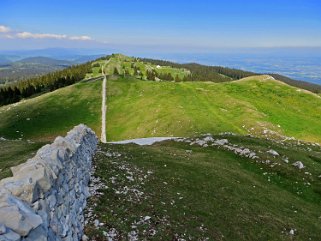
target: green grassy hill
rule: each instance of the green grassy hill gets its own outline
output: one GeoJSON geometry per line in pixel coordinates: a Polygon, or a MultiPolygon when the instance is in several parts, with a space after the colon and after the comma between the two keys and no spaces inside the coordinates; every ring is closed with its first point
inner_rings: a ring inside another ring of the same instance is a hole
{"type": "MultiPolygon", "coordinates": [[[[156,136],[193,136],[205,133],[235,132],[241,134],[251,134],[271,138],[283,139],[287,136],[308,141],[321,143],[321,97],[307,91],[295,88],[274,80],[268,76],[253,76],[236,81],[220,83],[192,81],[164,81],[149,73],[161,73],[165,76],[170,75],[179,79],[190,74],[187,70],[145,63],[138,59],[119,55],[113,55],[107,59],[103,58],[92,63],[92,70],[86,78],[101,76],[101,68],[108,75],[107,88],[107,140],[117,140],[156,136]],[[148,77],[153,77],[155,81],[150,81],[148,77]]],[[[12,139],[20,138],[49,140],[58,134],[62,134],[73,126],[81,122],[87,124],[100,134],[101,80],[83,82],[46,94],[11,105],[0,107],[0,136],[12,139]]]]}
{"type": "Polygon", "coordinates": [[[257,76],[237,81],[224,83],[200,82],[158,82],[142,81],[131,78],[123,78],[108,81],[108,89],[107,139],[116,140],[155,136],[191,136],[203,133],[233,132],[243,134],[251,134],[259,136],[271,136],[276,137],[283,135],[309,141],[321,142],[321,98],[311,93],[301,91],[277,81],[271,80],[261,81],[268,76],[257,76]]]}
{"type": "Polygon", "coordinates": [[[154,80],[158,81],[167,80],[172,80],[181,81],[191,75],[191,73],[189,70],[182,68],[178,68],[167,66],[163,66],[152,64],[153,63],[144,62],[138,58],[130,57],[120,54],[114,54],[107,58],[107,62],[104,57],[92,63],[92,73],[88,74],[87,78],[95,77],[101,74],[101,70],[104,69],[104,73],[107,75],[112,75],[131,76],[143,80],[154,80]]]}
{"type": "Polygon", "coordinates": [[[101,81],[98,80],[90,82],[82,82],[30,99],[25,100],[14,104],[0,107],[0,137],[4,137],[8,139],[17,139],[21,138],[25,140],[31,140],[52,141],[58,135],[63,135],[74,126],[80,123],[84,123],[91,127],[98,135],[100,134],[101,118],[101,81]]]}

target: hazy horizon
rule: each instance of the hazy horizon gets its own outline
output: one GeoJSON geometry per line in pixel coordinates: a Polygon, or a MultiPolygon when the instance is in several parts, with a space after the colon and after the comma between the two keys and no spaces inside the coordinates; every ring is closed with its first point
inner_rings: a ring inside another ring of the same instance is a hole
{"type": "Polygon", "coordinates": [[[24,58],[41,56],[64,60],[72,60],[79,56],[93,55],[94,56],[106,55],[114,53],[121,53],[127,55],[139,57],[143,57],[166,60],[181,63],[188,63],[193,62],[208,65],[222,66],[250,71],[258,73],[276,73],[284,75],[297,80],[305,81],[321,85],[321,48],[253,48],[217,49],[210,52],[193,52],[189,53],[185,52],[145,51],[147,52],[130,50],[112,49],[94,49],[84,48],[80,49],[70,48],[48,48],[46,49],[34,49],[0,51],[0,57],[6,57],[10,59],[10,55],[13,61],[24,58]]]}

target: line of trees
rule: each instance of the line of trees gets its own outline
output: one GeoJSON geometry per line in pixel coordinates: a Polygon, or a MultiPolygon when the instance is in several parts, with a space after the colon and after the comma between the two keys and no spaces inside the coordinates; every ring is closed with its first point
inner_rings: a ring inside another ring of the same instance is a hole
{"type": "Polygon", "coordinates": [[[270,75],[276,79],[281,81],[289,85],[303,89],[305,89],[315,93],[320,94],[321,92],[321,85],[311,83],[303,81],[295,80],[292,79],[288,77],[282,75],[276,74],[268,74],[270,75]]]}
{"type": "Polygon", "coordinates": [[[27,98],[33,95],[46,92],[52,91],[60,88],[66,86],[73,84],[85,78],[86,73],[88,73],[91,69],[91,62],[89,62],[84,64],[72,66],[67,68],[63,70],[57,71],[41,76],[13,83],[6,85],[0,87],[0,106],[17,102],[24,98],[27,98]]]}
{"type": "Polygon", "coordinates": [[[173,81],[174,80],[173,76],[169,73],[159,73],[157,77],[160,79],[169,81],[173,81]]]}
{"type": "Polygon", "coordinates": [[[187,75],[183,77],[185,78],[180,78],[177,74],[174,76],[170,73],[158,73],[157,71],[153,70],[147,70],[146,73],[147,76],[146,76],[148,80],[156,80],[156,78],[167,81],[177,81],[175,82],[184,81],[189,81],[191,77],[192,76],[187,75]]]}
{"type": "Polygon", "coordinates": [[[140,61],[148,62],[153,64],[158,65],[168,66],[176,68],[183,68],[187,69],[191,71],[191,76],[187,76],[181,81],[205,81],[220,82],[224,82],[239,79],[250,76],[254,75],[257,73],[235,69],[228,68],[219,66],[207,66],[194,63],[182,64],[174,63],[169,61],[149,59],[144,58],[140,61]]]}

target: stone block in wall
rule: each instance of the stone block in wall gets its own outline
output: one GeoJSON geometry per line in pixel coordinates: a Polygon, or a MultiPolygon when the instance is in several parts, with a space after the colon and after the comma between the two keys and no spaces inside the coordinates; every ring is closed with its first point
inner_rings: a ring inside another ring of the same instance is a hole
{"type": "Polygon", "coordinates": [[[34,212],[34,210],[25,203],[7,192],[3,191],[0,194],[0,224],[4,225],[7,228],[22,236],[28,235],[31,230],[36,228],[43,223],[42,218],[34,212]]]}

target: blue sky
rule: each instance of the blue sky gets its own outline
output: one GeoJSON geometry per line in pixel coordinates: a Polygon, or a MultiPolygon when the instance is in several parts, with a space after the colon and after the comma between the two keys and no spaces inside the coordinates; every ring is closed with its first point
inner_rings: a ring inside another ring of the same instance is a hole
{"type": "Polygon", "coordinates": [[[97,48],[130,48],[145,49],[152,48],[187,51],[203,50],[207,51],[217,48],[266,47],[321,47],[321,0],[236,0],[214,1],[190,0],[186,1],[176,0],[149,1],[145,0],[124,0],[120,1],[96,0],[85,1],[79,0],[41,0],[0,0],[0,50],[57,47],[97,48]]]}

